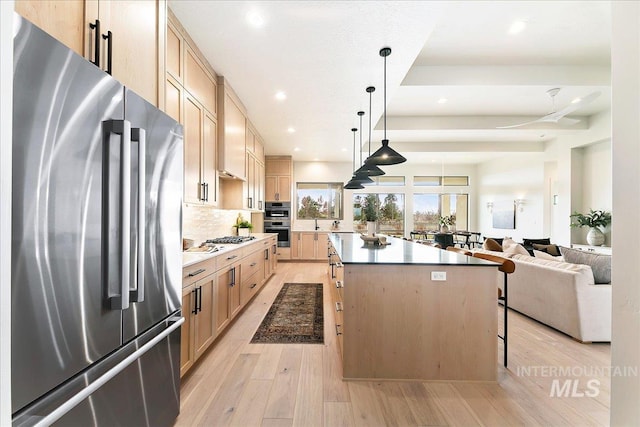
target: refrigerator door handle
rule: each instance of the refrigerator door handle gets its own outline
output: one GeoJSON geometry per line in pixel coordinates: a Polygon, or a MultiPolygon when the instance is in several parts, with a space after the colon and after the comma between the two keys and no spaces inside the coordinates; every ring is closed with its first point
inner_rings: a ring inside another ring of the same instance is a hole
{"type": "MultiPolygon", "coordinates": [[[[112,310],[123,310],[129,307],[130,261],[130,223],[131,163],[131,123],[126,120],[109,120],[104,122],[105,132],[108,137],[105,152],[105,161],[110,163],[110,134],[120,135],[121,142],[120,146],[119,189],[120,203],[119,207],[120,233],[119,238],[120,248],[119,253],[120,257],[119,288],[120,293],[109,297],[109,305],[112,310]]],[[[113,260],[107,259],[108,271],[113,260]]],[[[108,205],[105,214],[108,218],[110,209],[108,205]]],[[[107,277],[108,286],[112,282],[111,278],[107,277]]],[[[109,197],[110,190],[106,192],[105,197],[109,197]]],[[[111,239],[108,239],[108,244],[111,245],[111,239]]],[[[107,175],[107,181],[111,178],[107,175]]]]}
{"type": "Polygon", "coordinates": [[[35,426],[40,427],[49,426],[59,419],[88,397],[93,393],[143,355],[184,323],[184,317],[172,317],[166,320],[171,324],[163,331],[115,366],[79,392],[39,421],[35,426]]]}
{"type": "Polygon", "coordinates": [[[137,237],[138,235],[136,259],[137,275],[135,279],[135,289],[130,291],[130,302],[138,303],[144,301],[145,297],[145,272],[146,216],[145,206],[146,182],[146,133],[145,129],[133,128],[131,131],[131,142],[138,142],[138,200],[137,237]]]}

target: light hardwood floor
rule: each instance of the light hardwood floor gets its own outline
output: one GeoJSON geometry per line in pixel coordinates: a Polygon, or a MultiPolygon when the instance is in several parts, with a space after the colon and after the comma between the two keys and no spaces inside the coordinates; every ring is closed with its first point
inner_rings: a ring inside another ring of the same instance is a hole
{"type": "MultiPolygon", "coordinates": [[[[502,368],[502,343],[499,344],[498,383],[468,382],[446,382],[342,381],[340,359],[334,333],[335,329],[325,263],[279,263],[276,273],[236,320],[183,379],[181,390],[181,410],[176,426],[378,426],[483,425],[487,426],[538,425],[609,425],[610,380],[607,369],[610,365],[610,346],[606,344],[581,344],[563,334],[512,311],[509,312],[509,368],[502,368]],[[325,344],[250,344],[251,338],[281,287],[286,282],[324,283],[325,344]],[[552,371],[561,368],[564,372],[552,371]]],[[[502,308],[497,307],[497,316],[502,320],[502,308]]]]}

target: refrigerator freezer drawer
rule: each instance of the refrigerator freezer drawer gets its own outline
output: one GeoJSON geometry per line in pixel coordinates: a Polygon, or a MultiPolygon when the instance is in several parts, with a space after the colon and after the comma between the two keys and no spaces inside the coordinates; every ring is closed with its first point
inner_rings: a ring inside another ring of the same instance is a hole
{"type": "Polygon", "coordinates": [[[74,425],[115,426],[125,425],[148,426],[172,426],[179,411],[179,386],[180,326],[184,321],[179,312],[174,316],[169,318],[91,368],[54,391],[35,404],[14,415],[13,426],[34,426],[55,424],[63,426],[74,425]],[[87,396],[87,392],[96,389],[87,396]]]}

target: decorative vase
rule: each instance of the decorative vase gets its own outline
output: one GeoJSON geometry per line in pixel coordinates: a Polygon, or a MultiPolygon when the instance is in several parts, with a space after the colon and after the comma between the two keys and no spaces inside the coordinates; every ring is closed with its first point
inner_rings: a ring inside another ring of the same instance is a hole
{"type": "Polygon", "coordinates": [[[604,233],[598,228],[590,228],[588,233],[587,234],[586,238],[587,242],[590,246],[600,246],[604,244],[605,238],[604,233]]]}
{"type": "Polygon", "coordinates": [[[372,235],[375,234],[376,230],[376,222],[374,221],[367,221],[367,233],[368,235],[372,235]]]}
{"type": "Polygon", "coordinates": [[[238,236],[249,236],[250,234],[250,229],[248,228],[238,228],[238,236]]]}

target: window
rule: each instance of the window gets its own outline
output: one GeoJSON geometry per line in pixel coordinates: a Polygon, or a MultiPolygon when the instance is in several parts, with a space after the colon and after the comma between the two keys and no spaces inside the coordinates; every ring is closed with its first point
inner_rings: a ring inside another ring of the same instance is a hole
{"type": "Polygon", "coordinates": [[[297,209],[297,219],[328,219],[339,220],[343,218],[343,183],[297,183],[297,197],[296,201],[297,209]]]}
{"type": "Polygon", "coordinates": [[[405,186],[405,176],[389,176],[385,175],[383,176],[377,176],[371,177],[374,182],[373,183],[365,184],[365,186],[405,186]]]}
{"type": "Polygon", "coordinates": [[[439,230],[439,225],[438,220],[440,216],[454,215],[456,219],[454,226],[457,230],[468,230],[468,194],[414,194],[414,206],[413,221],[415,230],[439,230]]]}
{"type": "Polygon", "coordinates": [[[469,176],[414,176],[414,186],[448,186],[469,186],[469,176]]]}
{"type": "Polygon", "coordinates": [[[366,222],[365,211],[368,206],[372,206],[377,215],[377,230],[381,233],[396,236],[404,236],[404,217],[405,203],[404,194],[400,193],[370,193],[368,194],[354,194],[353,203],[354,208],[353,211],[354,231],[359,232],[366,232],[366,222]]]}

